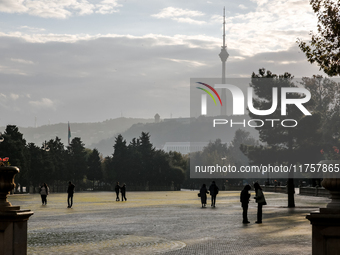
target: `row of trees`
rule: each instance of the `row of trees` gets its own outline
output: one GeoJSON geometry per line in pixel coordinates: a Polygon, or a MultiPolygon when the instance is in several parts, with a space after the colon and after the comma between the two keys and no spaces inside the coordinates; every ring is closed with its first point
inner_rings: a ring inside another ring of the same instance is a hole
{"type": "Polygon", "coordinates": [[[173,183],[176,185],[180,184],[184,181],[185,173],[187,166],[187,158],[176,152],[167,153],[162,150],[156,150],[150,142],[150,134],[143,132],[138,139],[133,139],[128,145],[121,135],[116,136],[113,157],[105,157],[105,164],[107,169],[115,169],[115,171],[111,173],[115,176],[111,176],[110,179],[117,179],[123,182],[127,181],[131,184],[138,186],[150,185],[151,186],[159,186],[170,185],[173,183]]]}
{"type": "Polygon", "coordinates": [[[82,186],[83,179],[93,180],[101,180],[103,176],[101,165],[101,158],[97,149],[91,150],[85,148],[80,138],[77,137],[72,140],[69,146],[65,147],[61,140],[57,137],[46,142],[40,147],[31,142],[27,144],[25,140],[17,127],[13,125],[8,125],[3,135],[4,140],[0,145],[0,155],[9,157],[10,164],[19,167],[20,172],[16,177],[16,181],[21,187],[36,186],[40,185],[45,182],[51,185],[57,185],[60,183],[64,183],[70,180],[82,186]]]}
{"type": "Polygon", "coordinates": [[[166,153],[163,151],[155,149],[150,142],[150,135],[147,133],[142,133],[138,139],[134,139],[128,146],[120,134],[116,139],[113,155],[103,158],[97,149],[87,149],[79,137],[75,137],[68,146],[65,146],[58,137],[45,142],[41,148],[33,143],[27,143],[15,125],[8,125],[3,135],[4,140],[0,145],[0,155],[3,157],[9,157],[10,164],[20,168],[20,172],[16,177],[16,182],[20,184],[20,187],[38,186],[45,182],[52,186],[64,186],[67,181],[75,182],[79,189],[94,188],[95,183],[98,185],[108,185],[112,186],[116,181],[127,182],[131,185],[162,185],[181,184],[184,180],[187,161],[180,153],[166,153]]]}

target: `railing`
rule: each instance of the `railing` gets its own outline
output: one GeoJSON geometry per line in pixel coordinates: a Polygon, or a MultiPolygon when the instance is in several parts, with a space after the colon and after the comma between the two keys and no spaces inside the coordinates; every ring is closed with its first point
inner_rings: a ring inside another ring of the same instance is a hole
{"type": "Polygon", "coordinates": [[[329,191],[325,189],[322,187],[300,187],[300,190],[299,194],[302,195],[310,196],[325,197],[329,197],[330,195],[329,191]]]}

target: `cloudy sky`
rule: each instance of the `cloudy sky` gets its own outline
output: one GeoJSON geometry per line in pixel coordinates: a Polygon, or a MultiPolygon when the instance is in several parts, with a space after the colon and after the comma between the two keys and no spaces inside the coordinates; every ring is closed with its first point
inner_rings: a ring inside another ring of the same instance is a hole
{"type": "Polygon", "coordinates": [[[224,0],[167,1],[148,0],[0,0],[0,79],[1,83],[0,98],[0,126],[11,124],[22,126],[34,126],[36,117],[38,126],[63,122],[97,122],[121,116],[151,118],[158,112],[162,118],[189,116],[189,94],[190,78],[205,77],[219,77],[221,73],[221,62],[218,55],[222,44],[222,25],[223,7],[226,7],[226,40],[230,56],[227,62],[227,77],[249,77],[251,73],[263,67],[279,74],[288,71],[296,77],[309,76],[320,73],[318,67],[308,63],[296,43],[297,38],[307,40],[310,31],[316,31],[317,20],[307,0],[224,0]]]}

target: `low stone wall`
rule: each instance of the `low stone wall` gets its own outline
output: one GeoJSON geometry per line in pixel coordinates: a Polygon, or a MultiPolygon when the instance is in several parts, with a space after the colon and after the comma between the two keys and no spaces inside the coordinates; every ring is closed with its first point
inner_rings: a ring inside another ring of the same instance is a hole
{"type": "MultiPolygon", "coordinates": [[[[128,186],[127,184],[126,189],[126,191],[173,191],[180,190],[178,187],[174,186],[128,186]]],[[[52,193],[66,193],[67,191],[67,186],[49,186],[49,192],[52,193]]],[[[29,193],[39,193],[40,188],[31,186],[29,190],[29,193]]],[[[114,191],[114,186],[110,187],[105,187],[107,188],[99,191],[113,191],[114,191]]],[[[85,190],[77,190],[77,188],[76,187],[76,192],[83,191],[87,191],[85,190]]],[[[98,190],[95,189],[95,191],[98,191],[98,190]]]]}
{"type": "Polygon", "coordinates": [[[287,186],[262,186],[263,191],[269,192],[273,192],[287,194],[287,186]]]}
{"type": "Polygon", "coordinates": [[[245,186],[227,186],[229,185],[225,186],[224,189],[222,186],[222,190],[229,191],[242,191],[244,187],[245,186]]]}
{"type": "Polygon", "coordinates": [[[330,195],[329,191],[321,187],[315,188],[317,187],[300,187],[299,190],[299,194],[302,195],[310,196],[325,197],[329,197],[330,195]]]}

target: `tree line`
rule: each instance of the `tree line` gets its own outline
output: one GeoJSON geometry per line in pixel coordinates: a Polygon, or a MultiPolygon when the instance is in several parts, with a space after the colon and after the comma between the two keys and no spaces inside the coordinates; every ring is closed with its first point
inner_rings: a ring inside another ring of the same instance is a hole
{"type": "Polygon", "coordinates": [[[134,138],[128,145],[121,135],[118,135],[113,146],[114,151],[112,155],[103,158],[97,149],[88,149],[78,136],[73,138],[69,145],[65,146],[58,137],[45,142],[40,147],[33,143],[27,143],[19,129],[14,125],[8,125],[2,135],[4,140],[0,145],[0,157],[9,157],[10,165],[19,167],[20,173],[16,176],[15,180],[19,187],[37,187],[43,183],[47,183],[51,186],[63,186],[69,181],[74,182],[79,190],[92,189],[112,189],[114,183],[118,181],[127,183],[131,186],[162,186],[179,185],[183,183],[187,166],[187,158],[181,154],[176,152],[167,153],[161,150],[156,150],[150,142],[150,134],[142,132],[140,138],[134,138]]]}

